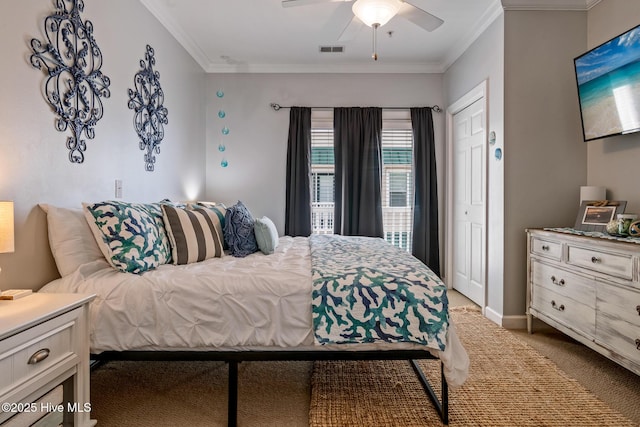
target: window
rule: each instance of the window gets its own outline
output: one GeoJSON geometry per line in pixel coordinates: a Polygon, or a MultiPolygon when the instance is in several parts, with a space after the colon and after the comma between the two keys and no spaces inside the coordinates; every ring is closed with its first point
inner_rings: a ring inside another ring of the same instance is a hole
{"type": "Polygon", "coordinates": [[[316,172],[312,174],[313,184],[313,189],[312,202],[317,203],[333,203],[335,195],[334,178],[334,174],[327,172],[316,172]]]}
{"type": "Polygon", "coordinates": [[[386,240],[393,245],[411,252],[412,244],[413,209],[413,136],[411,126],[410,114],[408,110],[383,111],[382,155],[383,226],[386,240]]]}
{"type": "MultiPolygon", "coordinates": [[[[409,110],[384,110],[383,115],[382,148],[382,161],[383,223],[385,239],[390,243],[411,252],[413,213],[413,174],[412,170],[413,156],[412,131],[409,110]]],[[[333,222],[335,190],[334,150],[333,141],[333,112],[329,110],[312,110],[311,150],[312,198],[312,233],[317,234],[333,234],[333,222]]]]}
{"type": "Polygon", "coordinates": [[[335,178],[333,134],[333,111],[321,110],[312,110],[311,150],[312,208],[312,234],[333,234],[334,222],[333,224],[335,192],[335,178]]]}
{"type": "Polygon", "coordinates": [[[408,197],[410,172],[388,172],[388,183],[389,189],[388,194],[388,207],[409,207],[408,197]]]}

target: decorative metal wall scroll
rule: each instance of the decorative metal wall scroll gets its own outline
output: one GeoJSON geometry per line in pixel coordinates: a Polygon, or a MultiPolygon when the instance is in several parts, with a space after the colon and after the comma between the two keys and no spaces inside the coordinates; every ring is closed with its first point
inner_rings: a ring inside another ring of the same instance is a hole
{"type": "Polygon", "coordinates": [[[58,131],[63,132],[70,128],[72,133],[67,139],[67,147],[69,151],[69,160],[73,163],[83,163],[87,143],[83,138],[93,139],[95,135],[95,125],[103,116],[103,104],[101,98],[108,98],[110,94],[109,87],[110,79],[101,72],[103,60],[101,52],[93,36],[93,24],[88,20],[83,22],[80,14],[84,9],[84,0],[54,0],[56,11],[45,19],[44,24],[45,42],[33,38],[30,43],[33,53],[30,58],[32,66],[46,72],[48,76],[44,88],[46,98],[57,116],[55,126],[58,131]]]}
{"type": "Polygon", "coordinates": [[[140,60],[141,70],[135,75],[134,80],[135,89],[128,89],[129,100],[128,107],[135,110],[134,127],[140,139],[140,150],[146,150],[144,157],[146,171],[153,171],[156,158],[154,154],[160,154],[160,144],[164,136],[163,125],[168,124],[168,109],[163,106],[164,94],[159,82],[160,72],[152,70],[156,60],[154,56],[154,49],[148,45],[146,47],[145,60],[140,60]]]}

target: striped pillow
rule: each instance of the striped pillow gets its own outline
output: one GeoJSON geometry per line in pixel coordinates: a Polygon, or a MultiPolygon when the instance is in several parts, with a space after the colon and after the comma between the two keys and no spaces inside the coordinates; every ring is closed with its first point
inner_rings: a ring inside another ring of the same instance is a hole
{"type": "Polygon", "coordinates": [[[220,257],[224,256],[223,245],[223,233],[221,224],[217,214],[210,209],[200,208],[190,210],[164,204],[162,206],[164,220],[171,245],[173,263],[177,265],[197,262],[214,257],[220,257]]]}
{"type": "MultiPolygon", "coordinates": [[[[200,209],[205,208],[211,210],[216,213],[219,218],[221,225],[223,231],[225,227],[225,221],[226,207],[224,204],[216,202],[209,202],[197,201],[199,202],[187,203],[187,209],[200,209]]],[[[223,235],[223,240],[224,250],[228,249],[228,245],[223,235]]]]}

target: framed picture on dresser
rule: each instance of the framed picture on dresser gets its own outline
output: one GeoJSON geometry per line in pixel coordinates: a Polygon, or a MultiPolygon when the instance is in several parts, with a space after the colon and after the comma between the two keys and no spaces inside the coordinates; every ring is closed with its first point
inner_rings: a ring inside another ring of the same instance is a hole
{"type": "Polygon", "coordinates": [[[604,232],[608,223],[616,218],[616,214],[623,214],[626,207],[626,201],[599,200],[601,201],[583,201],[580,207],[574,228],[578,230],[587,231],[593,231],[604,232]]]}

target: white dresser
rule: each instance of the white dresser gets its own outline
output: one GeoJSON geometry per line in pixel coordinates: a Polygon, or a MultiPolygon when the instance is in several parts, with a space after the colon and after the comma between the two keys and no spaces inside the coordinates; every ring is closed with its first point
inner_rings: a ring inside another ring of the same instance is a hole
{"type": "Polygon", "coordinates": [[[529,333],[533,332],[532,315],[538,318],[623,366],[640,375],[640,245],[632,242],[585,236],[550,230],[527,230],[528,251],[527,320],[529,333]]]}
{"type": "Polygon", "coordinates": [[[0,427],[30,425],[45,426],[56,425],[87,427],[96,423],[90,419],[89,380],[89,359],[88,304],[95,296],[72,294],[34,294],[12,301],[0,301],[0,405],[0,427]]]}

